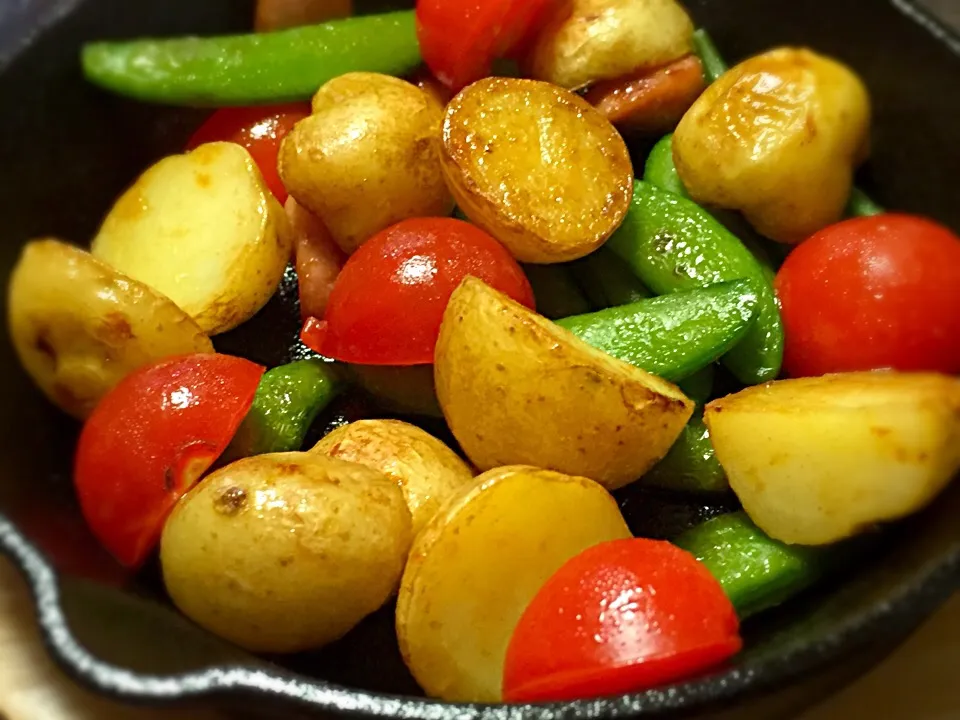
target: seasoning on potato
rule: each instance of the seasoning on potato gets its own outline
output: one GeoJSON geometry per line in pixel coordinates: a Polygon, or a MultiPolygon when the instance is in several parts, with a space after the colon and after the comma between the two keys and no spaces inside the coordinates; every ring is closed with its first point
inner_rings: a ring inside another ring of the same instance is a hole
{"type": "Polygon", "coordinates": [[[524,60],[524,69],[529,76],[571,89],[578,89],[600,80],[613,79],[662,66],[692,52],[693,23],[683,7],[675,0],[573,0],[569,7],[558,13],[538,34],[535,44],[524,60]]]}
{"type": "Polygon", "coordinates": [[[805,49],[779,48],[749,59],[726,72],[702,94],[679,123],[672,142],[678,175],[692,198],[701,203],[740,210],[760,233],[780,242],[796,243],[841,218],[851,191],[854,168],[867,157],[871,102],[861,79],[846,65],[805,49]]]}
{"type": "Polygon", "coordinates": [[[311,115],[299,123],[283,141],[278,159],[281,178],[294,199],[322,220],[344,252],[351,253],[372,235],[402,220],[413,217],[449,216],[454,203],[443,181],[438,154],[442,110],[436,101],[410,82],[374,73],[348,73],[326,83],[313,98],[311,115]]]}
{"type": "Polygon", "coordinates": [[[924,507],[945,487],[960,468],[960,379],[945,375],[884,372],[866,372],[779,381],[747,389],[706,405],[705,419],[719,461],[750,518],[771,537],[791,544],[820,545],[842,540],[877,523],[901,518],[924,507]]]}
{"type": "Polygon", "coordinates": [[[416,538],[402,579],[396,614],[396,627],[401,650],[408,668],[428,695],[449,701],[499,702],[505,656],[510,637],[523,611],[546,580],[566,561],[588,547],[610,540],[631,537],[615,500],[599,485],[583,477],[573,477],[531,467],[503,467],[479,476],[474,483],[448,502],[416,538]]]}
{"type": "Polygon", "coordinates": [[[506,78],[487,78],[467,87],[448,104],[443,125],[442,163],[444,175],[458,205],[469,218],[504,244],[519,261],[531,263],[559,263],[583,257],[598,248],[622,222],[629,205],[633,180],[632,165],[625,143],[609,121],[581,98],[553,85],[537,81],[506,78]]]}
{"type": "Polygon", "coordinates": [[[395,420],[361,420],[339,428],[322,438],[311,451],[371,467],[396,481],[403,493],[412,516],[414,536],[435,515],[443,503],[473,481],[473,473],[467,464],[442,442],[423,430],[411,424],[395,420]]]}
{"type": "Polygon", "coordinates": [[[198,624],[250,651],[286,653],[321,647],[337,639],[385,603],[397,587],[411,542],[411,516],[396,482],[367,467],[318,454],[280,452],[240,460],[213,473],[182,499],[166,522],[161,542],[161,561],[166,588],[177,607],[198,624]]]}
{"type": "Polygon", "coordinates": [[[85,419],[101,398],[128,373],[155,360],[172,355],[213,352],[213,345],[197,324],[170,300],[141,283],[120,274],[86,252],[54,239],[32,241],[25,246],[11,276],[8,294],[8,320],[11,339],[25,370],[53,403],[76,418],[85,419]]]}
{"type": "Polygon", "coordinates": [[[207,143],[189,153],[165,158],[146,171],[114,204],[93,242],[92,251],[97,258],[168,296],[211,335],[230,330],[254,316],[275,293],[291,253],[292,235],[285,212],[265,183],[257,166],[246,149],[230,142],[207,143]]]}
{"type": "Polygon", "coordinates": [[[445,313],[436,350],[435,375],[437,394],[449,427],[469,458],[481,471],[505,465],[526,464],[590,478],[613,490],[638,479],[667,453],[693,413],[694,404],[673,384],[593,348],[573,335],[469,276],[452,295],[445,313]]]}

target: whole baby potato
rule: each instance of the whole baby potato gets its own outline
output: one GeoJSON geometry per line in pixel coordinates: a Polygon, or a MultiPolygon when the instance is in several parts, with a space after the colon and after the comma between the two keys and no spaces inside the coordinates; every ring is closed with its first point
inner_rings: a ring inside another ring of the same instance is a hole
{"type": "Polygon", "coordinates": [[[444,502],[473,481],[473,473],[467,464],[441,441],[416,426],[396,420],[362,420],[341,427],[328,434],[315,445],[312,451],[368,466],[395,480],[403,492],[412,516],[414,537],[433,516],[444,502]]]}
{"type": "Polygon", "coordinates": [[[398,585],[412,539],[410,513],[395,481],[367,467],[315,453],[266,454],[234,462],[209,476],[180,501],[166,522],[161,543],[161,560],[165,585],[176,606],[196,623],[250,651],[286,653],[320,647],[339,638],[387,601],[398,585]]]}
{"type": "Polygon", "coordinates": [[[195,322],[172,301],[143,284],[121,274],[84,251],[57,240],[34,240],[25,246],[11,276],[8,292],[8,321],[12,342],[25,370],[53,403],[80,420],[87,417],[102,397],[127,374],[148,363],[172,355],[213,352],[212,343],[195,322]]]}
{"type": "Polygon", "coordinates": [[[410,82],[375,73],[348,73],[326,83],[312,99],[312,114],[297,124],[283,141],[277,162],[283,183],[298,202],[321,218],[341,248],[349,254],[378,231],[409,217],[449,216],[454,203],[443,181],[438,156],[442,111],[436,101],[410,82]]]}
{"type": "Polygon", "coordinates": [[[549,83],[509,78],[486,78],[465,88],[449,104],[444,117],[442,157],[444,174],[458,204],[470,220],[501,241],[520,262],[550,264],[578,259],[596,250],[624,220],[633,190],[633,169],[625,142],[606,118],[582,98],[549,83]]]}
{"type": "Polygon", "coordinates": [[[599,80],[612,79],[665,65],[691,52],[692,46],[693,23],[683,7],[675,0],[574,0],[567,9],[556,16],[538,33],[536,42],[524,63],[526,75],[570,89],[578,89],[599,80]]]}
{"type": "Polygon", "coordinates": [[[804,49],[779,48],[746,60],[725,73],[700,96],[679,123],[672,143],[677,172],[692,198],[699,202],[742,211],[749,222],[763,235],[785,243],[796,243],[840,219],[851,192],[854,168],[867,156],[871,101],[861,79],[846,65],[804,49]]]}

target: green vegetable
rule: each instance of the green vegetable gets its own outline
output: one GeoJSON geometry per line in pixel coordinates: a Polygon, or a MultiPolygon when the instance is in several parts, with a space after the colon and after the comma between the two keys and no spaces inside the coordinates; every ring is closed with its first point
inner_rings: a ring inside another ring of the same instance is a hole
{"type": "Polygon", "coordinates": [[[727,71],[728,67],[725,61],[707,31],[703,29],[697,29],[693,35],[693,43],[695,52],[699,57],[704,69],[704,77],[708,85],[712,83],[727,71]]]}
{"type": "Polygon", "coordinates": [[[693,374],[683,380],[679,381],[678,385],[685,394],[698,405],[702,405],[706,403],[712,394],[715,372],[715,364],[710,364],[693,374]]]}
{"type": "Polygon", "coordinates": [[[784,336],[777,302],[769,279],[770,274],[744,244],[708,213],[691,201],[641,181],[636,181],[630,209],[623,223],[605,245],[626,261],[644,284],[656,293],[663,294],[703,287],[728,280],[745,279],[752,281],[758,302],[758,317],[741,342],[723,357],[723,362],[744,384],[756,384],[774,379],[779,373],[782,361],[784,336]]]}
{"type": "Polygon", "coordinates": [[[360,365],[349,365],[352,380],[377,401],[378,406],[391,413],[408,414],[432,417],[443,417],[435,392],[433,365],[396,366],[360,365]]]}
{"type": "Polygon", "coordinates": [[[594,306],[601,308],[630,304],[650,297],[651,293],[621,259],[603,247],[570,265],[576,279],[586,295],[594,306]]]}
{"type": "Polygon", "coordinates": [[[735,281],[697,290],[654,298],[623,306],[613,307],[593,313],[561,319],[557,323],[591,345],[615,357],[671,381],[682,380],[713,362],[741,340],[753,324],[757,308],[757,296],[750,281],[735,281]]]}
{"type": "Polygon", "coordinates": [[[274,368],[265,373],[258,387],[252,407],[240,427],[227,453],[229,458],[234,459],[267,453],[296,451],[301,449],[304,438],[315,418],[336,397],[342,386],[336,367],[320,359],[307,359],[274,368]]]}
{"type": "Polygon", "coordinates": [[[703,562],[724,588],[742,619],[783,602],[815,582],[822,575],[824,553],[822,549],[785,544],[768,537],[752,523],[744,512],[736,512],[715,518],[685,532],[674,540],[675,544],[691,553],[703,562]]]}
{"type": "Polygon", "coordinates": [[[679,176],[674,162],[672,146],[673,133],[667,135],[657,142],[651,151],[646,162],[643,180],[667,191],[686,197],[690,197],[679,176]]]}
{"type": "Polygon", "coordinates": [[[648,485],[662,488],[689,492],[714,493],[730,491],[725,473],[716,458],[709,435],[709,431],[703,421],[702,412],[698,411],[691,419],[667,455],[652,469],[645,475],[642,481],[648,485]]]}
{"type": "Polygon", "coordinates": [[[402,76],[421,62],[413,10],[376,15],[358,16],[316,25],[269,33],[203,38],[189,37],[173,39],[91,43],[82,50],[83,71],[88,80],[108,90],[145,101],[171,104],[216,106],[266,104],[308,99],[326,82],[347,72],[363,71],[402,76]]]}
{"type": "Polygon", "coordinates": [[[859,217],[872,216],[884,213],[886,209],[873,201],[866,193],[854,186],[846,210],[847,217],[859,217]]]}
{"type": "Polygon", "coordinates": [[[522,267],[532,286],[538,313],[548,318],[553,319],[585,313],[593,309],[593,305],[587,300],[574,278],[568,266],[560,264],[548,265],[539,265],[529,264],[522,267]]]}

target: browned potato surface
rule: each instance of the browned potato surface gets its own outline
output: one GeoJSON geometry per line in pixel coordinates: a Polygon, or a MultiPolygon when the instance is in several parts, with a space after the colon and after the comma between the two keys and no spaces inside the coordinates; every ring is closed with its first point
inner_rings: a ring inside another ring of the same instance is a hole
{"type": "Polygon", "coordinates": [[[449,103],[444,119],[442,157],[444,174],[457,202],[468,217],[507,246],[518,260],[531,263],[559,263],[583,257],[599,247],[622,222],[632,194],[633,172],[627,148],[617,131],[598,111],[576,95],[544,82],[506,78],[487,78],[467,87],[449,103]]]}

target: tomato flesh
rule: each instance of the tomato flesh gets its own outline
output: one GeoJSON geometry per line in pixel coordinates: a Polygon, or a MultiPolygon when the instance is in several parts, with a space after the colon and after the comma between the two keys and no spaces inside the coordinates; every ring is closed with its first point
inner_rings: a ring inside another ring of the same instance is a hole
{"type": "Polygon", "coordinates": [[[946,228],[923,218],[900,214],[885,214],[847,220],[822,230],[794,249],[779,271],[776,281],[786,336],[784,368],[793,377],[887,368],[903,371],[935,371],[960,374],[960,238],[946,228]]]}
{"type": "Polygon", "coordinates": [[[363,244],[347,261],[337,278],[329,298],[324,319],[308,319],[300,337],[308,347],[329,358],[357,364],[406,366],[431,363],[444,311],[451,295],[467,275],[474,276],[528,307],[534,307],[533,291],[522,269],[506,248],[481,229],[454,218],[416,218],[401,222],[381,232],[363,244]]]}
{"type": "Polygon", "coordinates": [[[507,702],[552,702],[640,691],[703,672],[738,652],[742,645],[736,612],[717,580],[692,555],[666,542],[635,538],[599,544],[570,560],[548,580],[521,617],[507,650],[502,694],[507,702]]]}
{"type": "Polygon", "coordinates": [[[187,492],[226,448],[251,405],[264,368],[245,359],[219,354],[199,354],[172,358],[144,367],[126,377],[102,399],[82,430],[75,457],[74,480],[83,514],[95,536],[124,566],[138,567],[157,544],[164,521],[178,499],[187,492]]]}
{"type": "Polygon", "coordinates": [[[310,114],[310,105],[306,103],[292,103],[282,105],[249,107],[225,108],[217,110],[196,132],[189,141],[186,150],[192,150],[203,144],[213,142],[233,142],[246,148],[258,166],[266,184],[282,205],[289,195],[280,178],[277,163],[280,145],[284,137],[291,131],[295,124],[310,114]]]}

